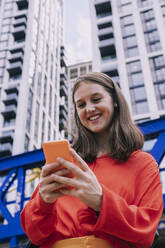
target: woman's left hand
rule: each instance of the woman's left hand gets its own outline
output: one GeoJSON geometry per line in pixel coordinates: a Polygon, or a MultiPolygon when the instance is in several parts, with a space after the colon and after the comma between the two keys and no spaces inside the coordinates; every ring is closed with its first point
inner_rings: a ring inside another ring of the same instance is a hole
{"type": "Polygon", "coordinates": [[[61,176],[54,174],[54,179],[56,182],[71,186],[72,186],[76,189],[60,189],[61,193],[65,194],[66,195],[70,195],[74,196],[78,198],[88,206],[96,211],[100,211],[101,207],[102,197],[102,189],[95,175],[82,158],[72,149],[71,148],[71,152],[74,159],[76,163],[78,163],[79,167],[76,165],[72,163],[61,158],[57,158],[57,163],[58,163],[71,171],[76,177],[77,178],[70,178],[61,176]]]}

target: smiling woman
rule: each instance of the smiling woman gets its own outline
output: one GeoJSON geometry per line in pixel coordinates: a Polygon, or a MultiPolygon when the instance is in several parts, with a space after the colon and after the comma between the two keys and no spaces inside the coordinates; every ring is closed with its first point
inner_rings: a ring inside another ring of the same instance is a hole
{"type": "Polygon", "coordinates": [[[73,90],[73,102],[75,110],[75,117],[77,128],[77,133],[72,144],[70,151],[73,157],[73,162],[58,157],[53,163],[43,166],[41,174],[40,182],[31,199],[24,208],[21,214],[21,220],[23,228],[31,240],[42,248],[121,248],[141,247],[149,248],[153,242],[158,224],[162,214],[163,207],[162,190],[157,163],[151,155],[142,151],[143,141],[143,135],[132,121],[130,115],[127,103],[120,89],[113,80],[103,73],[94,72],[79,77],[76,81],[73,90]],[[67,177],[68,171],[72,172],[75,177],[71,178],[67,177]],[[57,171],[58,166],[65,168],[57,171]]]}

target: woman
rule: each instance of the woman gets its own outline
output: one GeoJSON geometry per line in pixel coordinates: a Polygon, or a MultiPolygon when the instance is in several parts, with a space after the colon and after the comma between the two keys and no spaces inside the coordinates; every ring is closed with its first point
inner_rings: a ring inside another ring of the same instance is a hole
{"type": "Polygon", "coordinates": [[[77,135],[72,146],[71,152],[74,157],[75,164],[68,162],[59,157],[53,164],[49,164],[43,167],[39,185],[35,191],[31,199],[22,211],[21,218],[23,229],[27,234],[31,241],[43,248],[48,248],[99,247],[106,248],[111,247],[115,248],[142,247],[148,248],[152,245],[157,227],[162,213],[163,206],[161,186],[158,167],[155,161],[151,155],[142,151],[143,141],[143,136],[139,130],[132,122],[126,101],[119,88],[108,76],[102,73],[90,73],[77,79],[73,91],[73,101],[75,109],[75,118],[77,129],[77,135]],[[66,168],[60,171],[54,173],[54,170],[61,164],[66,168]],[[76,178],[69,178],[64,175],[68,173],[68,170],[74,174],[76,178]],[[65,185],[71,185],[72,189],[64,188],[65,185]],[[75,165],[78,162],[79,167],[75,165]]]}

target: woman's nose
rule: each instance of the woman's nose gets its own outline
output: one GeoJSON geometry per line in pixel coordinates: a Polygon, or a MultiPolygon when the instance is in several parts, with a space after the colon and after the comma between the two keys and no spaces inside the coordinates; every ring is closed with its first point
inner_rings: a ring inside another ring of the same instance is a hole
{"type": "Polygon", "coordinates": [[[95,106],[92,104],[88,104],[86,107],[86,112],[94,112],[95,110],[95,106]]]}

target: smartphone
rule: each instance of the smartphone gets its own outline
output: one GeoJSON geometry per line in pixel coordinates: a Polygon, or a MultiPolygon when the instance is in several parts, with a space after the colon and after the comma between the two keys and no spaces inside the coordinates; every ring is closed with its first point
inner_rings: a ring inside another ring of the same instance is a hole
{"type": "MultiPolygon", "coordinates": [[[[46,161],[46,164],[50,164],[56,161],[57,157],[60,157],[68,161],[73,162],[73,158],[70,152],[70,145],[68,140],[60,140],[58,141],[46,142],[42,144],[43,149],[46,161]]],[[[64,168],[61,164],[61,166],[57,167],[55,171],[63,169],[64,168]]],[[[65,176],[69,177],[73,177],[73,175],[70,171],[70,173],[65,176]]]]}

